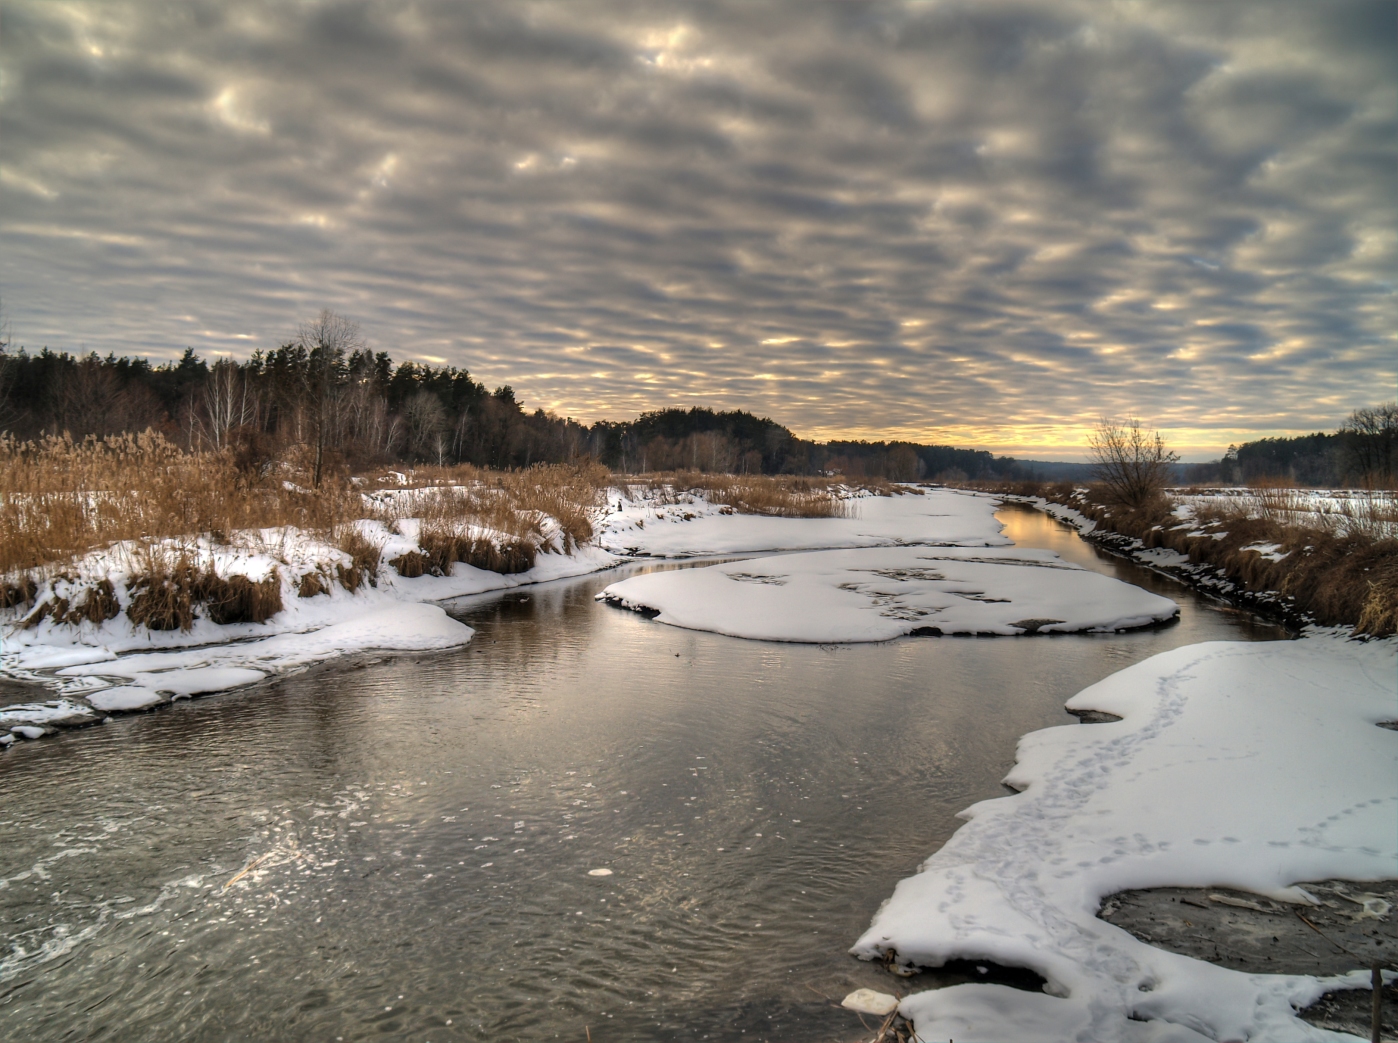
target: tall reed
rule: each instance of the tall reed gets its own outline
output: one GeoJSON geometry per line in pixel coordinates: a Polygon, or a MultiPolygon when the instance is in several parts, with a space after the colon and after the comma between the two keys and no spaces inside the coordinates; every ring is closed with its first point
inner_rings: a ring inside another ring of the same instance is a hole
{"type": "Polygon", "coordinates": [[[294,479],[305,477],[293,469],[264,478],[239,470],[231,452],[184,453],[158,433],[149,431],[76,441],[66,435],[25,442],[0,434],[0,576],[64,563],[88,551],[126,540],[152,540],[209,534],[218,540],[237,530],[286,525],[327,532],[344,519],[360,515],[359,498],[342,483],[327,483],[318,491],[308,491],[294,479]]]}

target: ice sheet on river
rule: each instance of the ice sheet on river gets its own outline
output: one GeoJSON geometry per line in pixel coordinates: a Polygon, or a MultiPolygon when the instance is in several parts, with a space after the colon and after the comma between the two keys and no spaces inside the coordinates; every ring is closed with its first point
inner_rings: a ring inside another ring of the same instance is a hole
{"type": "MultiPolygon", "coordinates": [[[[931,967],[959,957],[1030,968],[1047,978],[1049,995],[995,985],[963,985],[911,995],[900,1005],[925,1040],[1305,1040],[1345,1038],[1308,1025],[1293,1014],[1324,992],[1321,980],[1307,976],[1247,974],[1156,949],[1095,916],[1103,898],[1120,890],[1168,886],[1228,886],[1302,904],[1309,900],[1296,881],[1336,878],[1360,881],[1398,876],[1398,733],[1375,725],[1397,717],[1398,643],[1393,639],[1365,644],[1317,634],[1292,642],[1196,644],[1160,654],[1091,686],[1068,702],[1070,708],[1119,714],[1121,722],[1052,728],[1024,736],[1008,783],[1022,793],[976,804],[961,815],[969,820],[915,875],[901,882],[852,951],[867,958],[893,950],[904,963],[931,967]]],[[[1367,987],[1367,969],[1351,985],[1367,987]]]]}
{"type": "Polygon", "coordinates": [[[1031,633],[1122,630],[1169,620],[1179,611],[1174,601],[1064,561],[1050,550],[904,546],[810,552],[753,559],[700,568],[637,575],[609,586],[597,597],[634,610],[656,612],[658,622],[752,639],[819,643],[881,641],[912,633],[1017,635],[1031,633]]]}

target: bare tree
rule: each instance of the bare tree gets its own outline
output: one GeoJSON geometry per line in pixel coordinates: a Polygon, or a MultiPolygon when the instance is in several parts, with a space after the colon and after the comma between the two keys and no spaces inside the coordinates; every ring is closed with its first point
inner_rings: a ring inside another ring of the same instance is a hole
{"type": "Polygon", "coordinates": [[[1362,482],[1385,486],[1392,485],[1398,447],[1398,402],[1389,402],[1376,407],[1355,410],[1340,428],[1351,467],[1362,482]]]}
{"type": "Polygon", "coordinates": [[[1159,432],[1144,429],[1139,419],[1131,417],[1120,423],[1102,418],[1088,437],[1094,476],[1104,486],[1110,500],[1133,510],[1140,509],[1160,498],[1173,476],[1173,465],[1179,461],[1178,454],[1168,450],[1159,432]]]}
{"type": "Polygon", "coordinates": [[[404,417],[407,427],[408,449],[415,458],[426,459],[434,455],[443,458],[445,451],[445,412],[439,398],[430,391],[424,389],[419,391],[405,404],[404,417]]]}
{"type": "Polygon", "coordinates": [[[228,359],[219,359],[210,370],[210,377],[202,389],[199,416],[199,423],[206,438],[215,449],[224,449],[228,444],[228,436],[231,431],[256,422],[259,414],[257,393],[241,367],[228,359]]]}
{"type": "Polygon", "coordinates": [[[302,324],[298,331],[297,343],[308,352],[306,386],[303,390],[314,447],[313,485],[318,488],[322,478],[326,447],[342,437],[344,406],[348,386],[347,355],[366,346],[358,324],[325,308],[315,320],[302,324]]]}

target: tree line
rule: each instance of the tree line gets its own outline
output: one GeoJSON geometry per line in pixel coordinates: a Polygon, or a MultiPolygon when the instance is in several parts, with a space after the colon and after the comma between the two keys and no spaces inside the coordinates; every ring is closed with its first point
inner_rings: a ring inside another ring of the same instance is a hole
{"type": "Polygon", "coordinates": [[[220,357],[211,364],[187,348],[180,360],[154,365],[142,358],[12,350],[0,341],[0,430],[22,440],[65,433],[76,439],[154,429],[188,450],[230,450],[256,466],[296,446],[304,452],[316,483],[329,471],[391,465],[467,463],[499,470],[591,459],[623,472],[689,469],[704,472],[780,474],[837,473],[902,481],[930,478],[953,480],[1023,477],[1016,461],[984,451],[902,442],[843,441],[820,443],[799,438],[778,422],[743,411],[720,412],[705,408],[656,410],[629,421],[602,421],[589,425],[539,409],[526,410],[509,385],[490,390],[463,368],[394,361],[386,352],[371,352],[354,322],[325,311],[282,346],[241,361],[220,357]]]}
{"type": "Polygon", "coordinates": [[[1275,479],[1302,486],[1335,487],[1354,485],[1393,488],[1398,478],[1398,403],[1391,402],[1355,410],[1334,433],[1321,432],[1286,438],[1266,438],[1229,447],[1223,458],[1216,462],[1185,466],[1184,480],[1196,483],[1244,484],[1275,479]]]}

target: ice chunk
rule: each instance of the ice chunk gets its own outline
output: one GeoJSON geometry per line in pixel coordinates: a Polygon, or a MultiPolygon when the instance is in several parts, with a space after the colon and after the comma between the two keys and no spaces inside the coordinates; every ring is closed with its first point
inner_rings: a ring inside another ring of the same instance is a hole
{"type": "Polygon", "coordinates": [[[899,1007],[899,1001],[895,996],[866,988],[861,988],[846,995],[840,1005],[855,1012],[884,1017],[899,1007]]]}
{"type": "Polygon", "coordinates": [[[89,701],[96,709],[107,712],[132,711],[158,705],[166,701],[167,697],[152,688],[140,686],[119,686],[101,691],[88,696],[89,701]]]}

